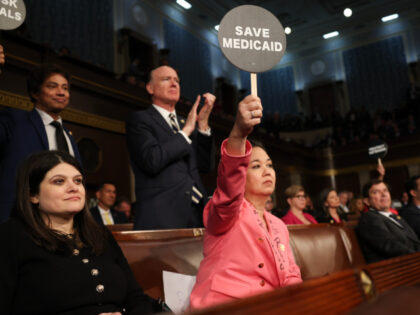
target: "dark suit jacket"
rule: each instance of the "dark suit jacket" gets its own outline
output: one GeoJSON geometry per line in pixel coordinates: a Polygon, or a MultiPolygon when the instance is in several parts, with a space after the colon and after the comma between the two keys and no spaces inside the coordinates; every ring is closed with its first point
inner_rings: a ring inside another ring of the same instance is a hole
{"type": "MultiPolygon", "coordinates": [[[[125,214],[121,212],[119,212],[113,209],[111,209],[111,214],[114,221],[114,224],[119,224],[128,223],[128,220],[125,214]]],[[[94,219],[99,223],[103,225],[104,225],[99,209],[97,206],[90,208],[90,211],[94,219]]]]}
{"type": "MultiPolygon", "coordinates": [[[[313,216],[315,216],[314,217],[318,223],[335,223],[335,221],[329,213],[325,213],[327,212],[323,209],[318,209],[320,210],[316,210],[313,216]]],[[[345,213],[341,208],[337,208],[337,213],[341,221],[347,221],[347,213],[345,213]]]]}
{"type": "MultiPolygon", "coordinates": [[[[47,135],[41,117],[35,109],[30,112],[11,108],[0,111],[0,222],[7,220],[14,202],[15,194],[15,181],[17,168],[22,161],[32,153],[49,149],[47,135]]],[[[76,159],[81,162],[79,152],[73,138],[65,127],[64,129],[71,141],[76,159]]]]}
{"type": "MultiPolygon", "coordinates": [[[[133,113],[127,122],[126,128],[127,132],[127,143],[132,166],[135,176],[136,196],[134,229],[169,229],[198,227],[202,226],[202,211],[207,198],[205,189],[200,180],[199,171],[205,172],[211,170],[212,152],[212,137],[206,136],[194,131],[191,136],[192,144],[188,143],[181,133],[175,133],[156,109],[152,106],[145,110],[133,113]],[[198,207],[192,204],[191,197],[193,183],[204,195],[198,207]]],[[[178,121],[182,129],[184,124],[182,119],[178,121]]]]}
{"type": "Polygon", "coordinates": [[[399,212],[400,216],[404,218],[404,219],[411,227],[420,239],[420,209],[415,205],[411,203],[411,204],[408,205],[399,210],[399,212]]]}
{"type": "Polygon", "coordinates": [[[420,251],[420,241],[414,232],[406,222],[402,219],[399,221],[403,227],[400,226],[391,219],[384,216],[377,211],[372,209],[362,214],[359,220],[357,231],[361,247],[367,262],[369,263],[420,251]]]}
{"type": "Polygon", "coordinates": [[[56,314],[77,315],[98,314],[104,312],[122,312],[122,308],[126,308],[126,314],[153,314],[153,301],[145,295],[138,285],[122,252],[112,235],[107,229],[108,239],[104,253],[97,256],[92,254],[90,248],[85,247],[81,249],[78,255],[68,255],[50,252],[34,243],[20,221],[16,219],[12,219],[0,225],[0,251],[5,259],[0,259],[0,314],[56,314]],[[101,284],[104,288],[104,292],[99,292],[95,289],[101,284]],[[91,275],[94,269],[98,269],[98,275],[91,275]]]}

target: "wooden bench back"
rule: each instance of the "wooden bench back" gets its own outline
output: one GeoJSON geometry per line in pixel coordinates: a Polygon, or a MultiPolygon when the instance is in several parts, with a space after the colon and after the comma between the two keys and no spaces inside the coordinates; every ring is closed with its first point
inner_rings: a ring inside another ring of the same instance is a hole
{"type": "Polygon", "coordinates": [[[264,294],[243,299],[220,305],[210,308],[189,313],[190,314],[215,315],[224,314],[252,315],[279,314],[297,315],[306,314],[316,315],[333,314],[342,314],[347,312],[367,299],[360,285],[359,279],[356,273],[352,270],[346,270],[327,276],[321,278],[308,280],[298,285],[277,289],[264,294]]]}
{"type": "Polygon", "coordinates": [[[163,270],[190,275],[196,275],[201,261],[203,259],[202,248],[204,229],[180,229],[178,230],[140,231],[112,232],[130,265],[136,279],[145,292],[149,295],[155,298],[164,298],[162,274],[163,270]]]}
{"type": "MultiPolygon", "coordinates": [[[[146,293],[156,298],[164,298],[162,275],[163,270],[191,275],[195,275],[203,258],[202,247],[204,229],[180,229],[178,230],[139,231],[113,231],[114,236],[122,249],[133,271],[135,277],[146,293]]],[[[334,272],[344,270],[364,263],[353,229],[342,226],[331,226],[327,224],[307,226],[303,225],[289,226],[291,247],[294,253],[296,261],[300,268],[304,280],[325,276],[334,272]]]]}
{"type": "Polygon", "coordinates": [[[225,314],[257,314],[261,315],[282,314],[309,314],[313,315],[350,313],[354,315],[361,314],[365,315],[372,314],[418,314],[418,302],[415,297],[420,293],[420,253],[407,255],[334,273],[321,278],[307,280],[298,285],[277,289],[267,293],[197,311],[188,314],[214,315],[225,314]]]}
{"type": "Polygon", "coordinates": [[[402,286],[420,284],[420,253],[415,253],[407,255],[393,258],[370,264],[363,268],[371,278],[375,287],[376,293],[382,293],[391,289],[402,286]]]}
{"type": "Polygon", "coordinates": [[[324,276],[335,272],[351,268],[365,263],[363,255],[358,244],[354,229],[350,226],[322,224],[305,226],[303,225],[294,225],[288,226],[290,237],[290,245],[294,253],[295,259],[301,270],[303,280],[324,276]]]}

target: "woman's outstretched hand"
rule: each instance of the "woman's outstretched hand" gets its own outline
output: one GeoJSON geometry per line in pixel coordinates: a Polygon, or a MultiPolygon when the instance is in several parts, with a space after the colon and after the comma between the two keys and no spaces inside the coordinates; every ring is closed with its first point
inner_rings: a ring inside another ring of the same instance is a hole
{"type": "Polygon", "coordinates": [[[245,98],[239,103],[235,123],[229,136],[228,142],[226,148],[228,153],[234,155],[243,155],[245,151],[246,138],[252,131],[255,126],[261,123],[262,113],[263,108],[259,97],[252,95],[250,95],[245,98]]]}

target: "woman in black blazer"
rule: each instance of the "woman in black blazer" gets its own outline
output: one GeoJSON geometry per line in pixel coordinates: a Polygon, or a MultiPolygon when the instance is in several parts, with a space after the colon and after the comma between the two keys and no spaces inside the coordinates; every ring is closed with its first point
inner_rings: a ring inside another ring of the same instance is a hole
{"type": "Polygon", "coordinates": [[[340,223],[343,221],[347,221],[347,214],[341,210],[339,198],[336,190],[332,188],[326,188],[321,191],[319,197],[319,209],[315,213],[315,218],[318,223],[340,223]]]}
{"type": "Polygon", "coordinates": [[[93,314],[152,314],[157,303],[146,295],[138,285],[120,248],[107,229],[98,225],[91,217],[85,202],[85,188],[81,169],[77,161],[67,153],[56,151],[46,151],[30,156],[23,164],[18,172],[16,202],[9,221],[0,225],[0,314],[93,314]]]}

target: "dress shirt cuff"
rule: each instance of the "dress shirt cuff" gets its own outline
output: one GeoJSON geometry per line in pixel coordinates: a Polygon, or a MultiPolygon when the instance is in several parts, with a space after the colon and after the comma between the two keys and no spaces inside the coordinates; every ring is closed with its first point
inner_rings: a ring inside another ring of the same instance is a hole
{"type": "Polygon", "coordinates": [[[211,128],[209,127],[205,130],[201,130],[198,128],[197,127],[198,133],[199,131],[202,135],[207,136],[211,136],[211,128]]]}
{"type": "Polygon", "coordinates": [[[186,141],[190,144],[192,143],[192,141],[182,130],[178,132],[184,137],[186,141]]]}

